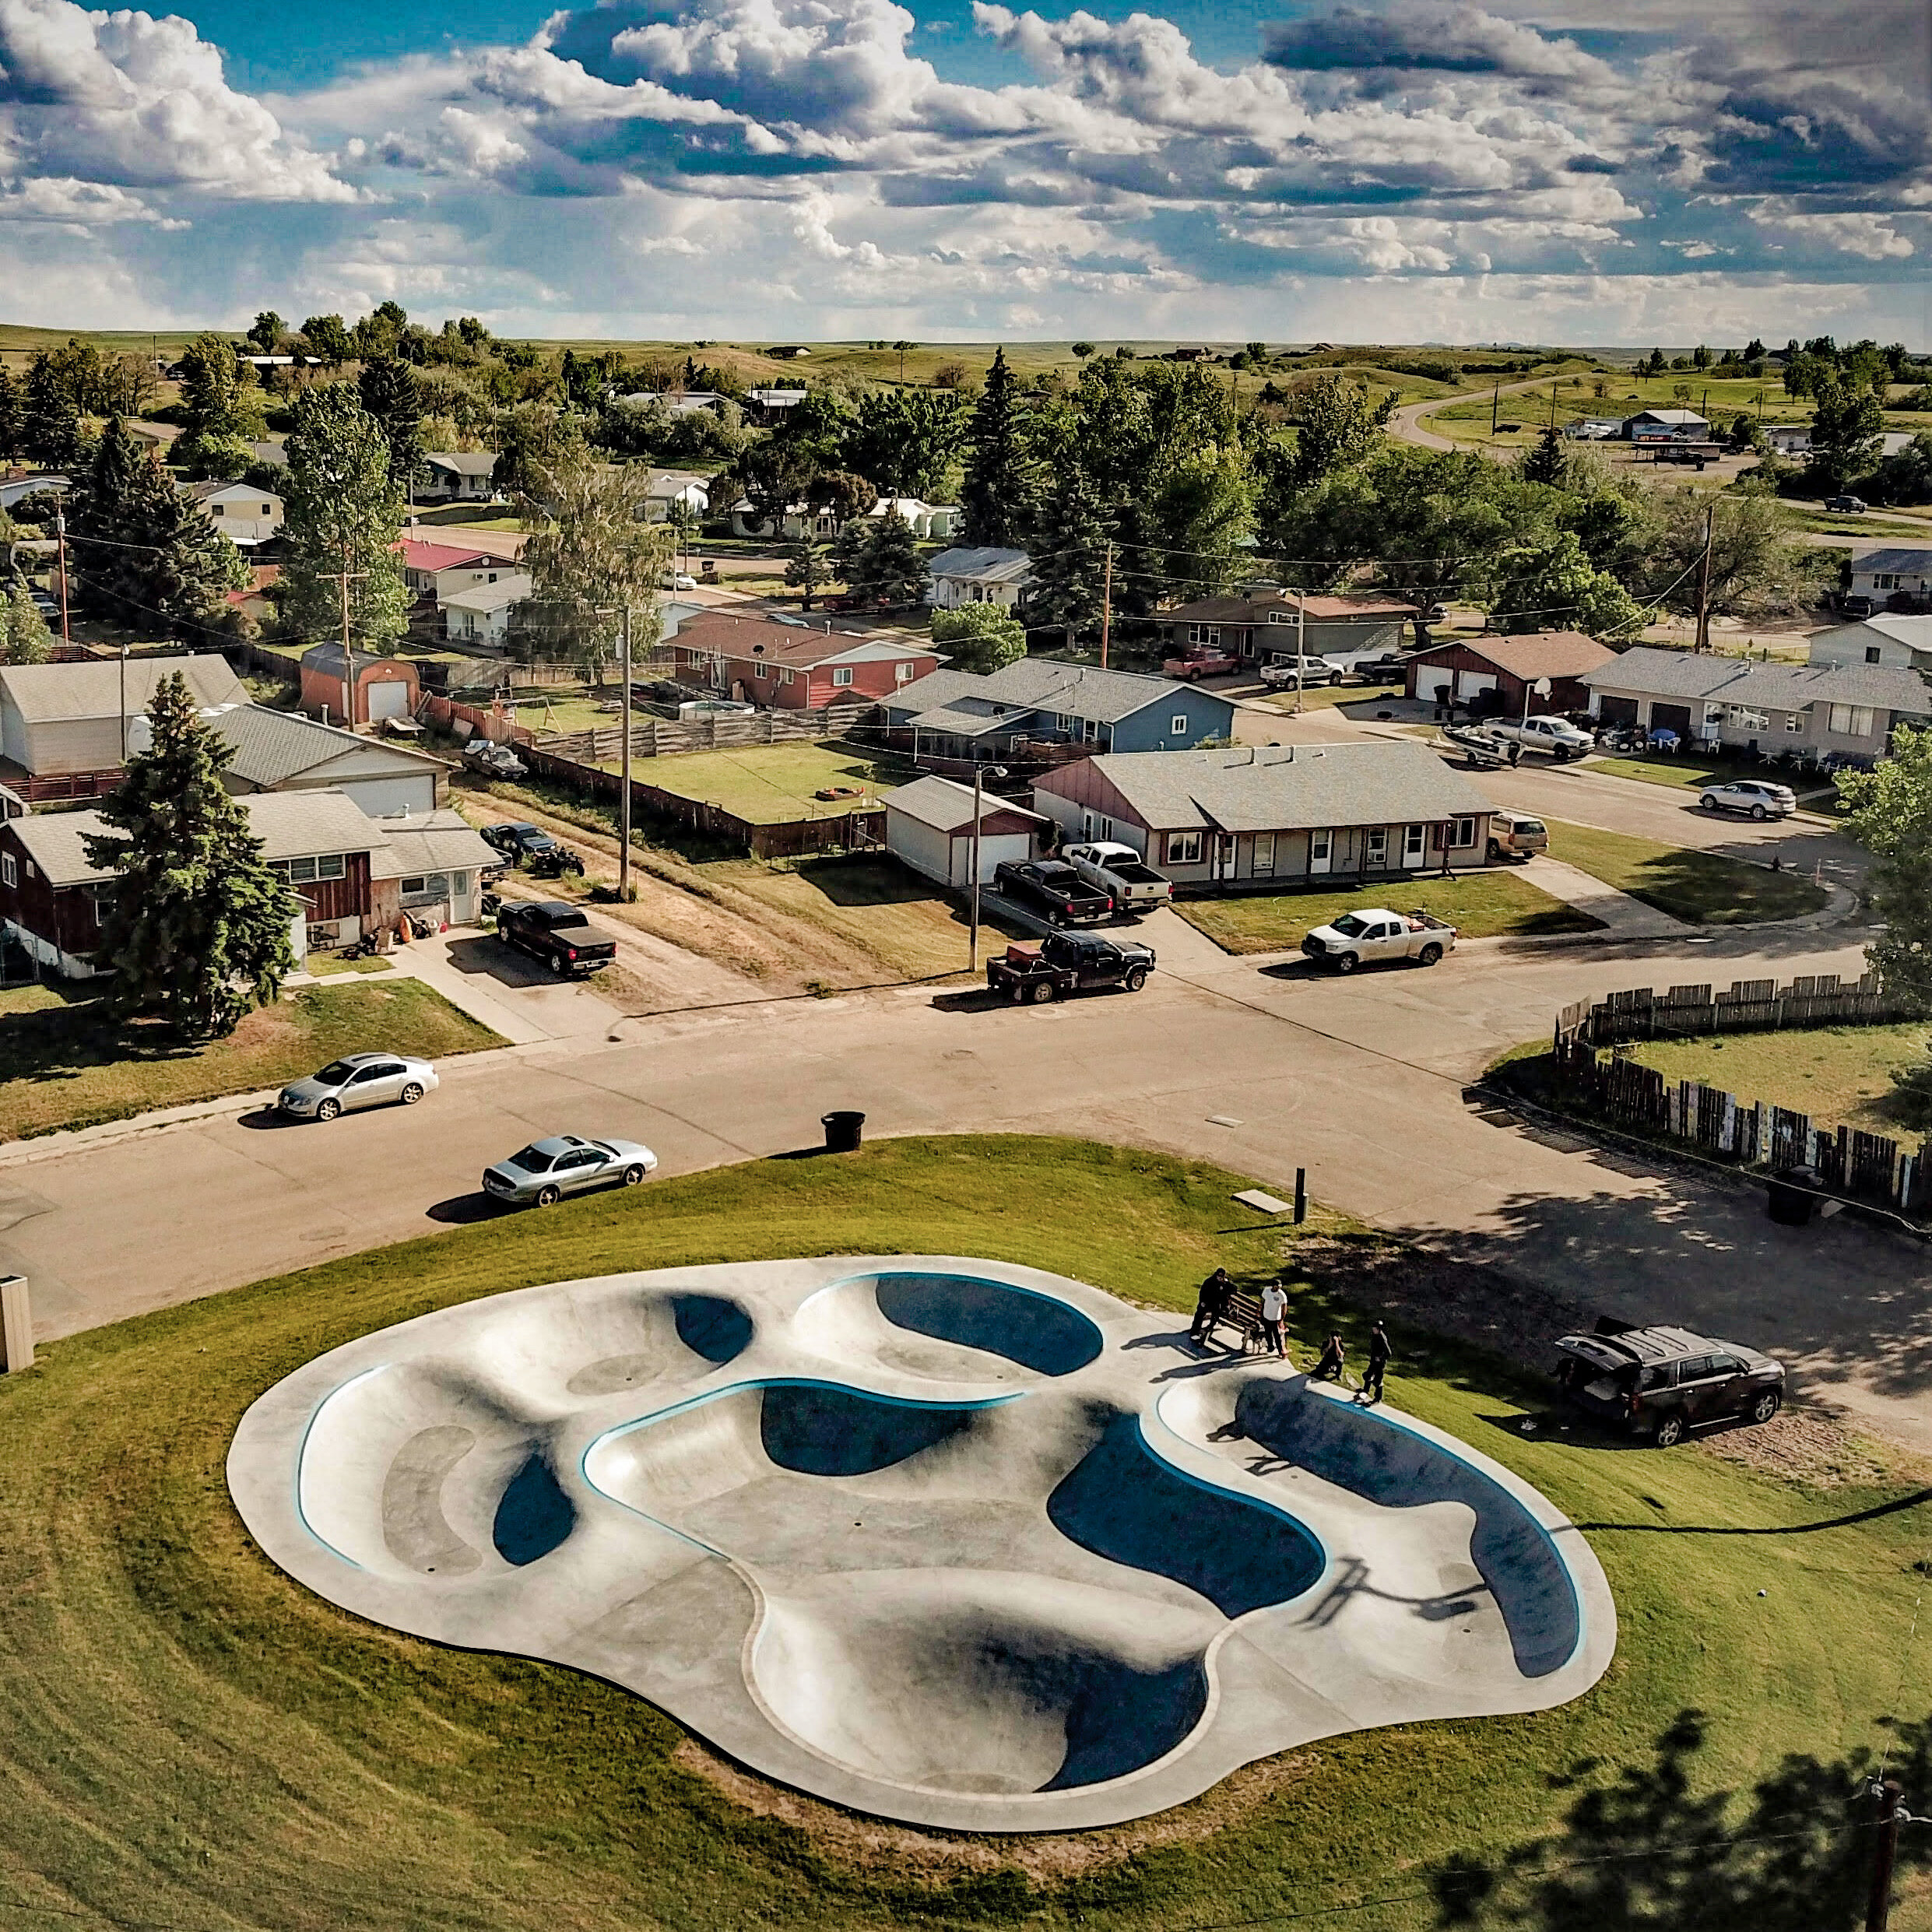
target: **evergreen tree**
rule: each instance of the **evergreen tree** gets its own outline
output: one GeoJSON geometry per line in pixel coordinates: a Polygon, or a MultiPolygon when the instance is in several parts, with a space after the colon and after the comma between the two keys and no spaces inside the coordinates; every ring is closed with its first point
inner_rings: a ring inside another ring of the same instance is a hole
{"type": "Polygon", "coordinates": [[[0,602],[0,662],[9,665],[40,664],[50,662],[53,654],[53,638],[50,628],[33,602],[25,581],[16,578],[0,602]]]}
{"type": "Polygon", "coordinates": [[[421,399],[416,376],[409,364],[393,357],[376,358],[363,366],[358,384],[362,406],[381,427],[389,449],[388,469],[392,488],[407,499],[423,465],[421,399]]]}
{"type": "Polygon", "coordinates": [[[121,553],[132,560],[128,588],[149,621],[157,619],[177,631],[202,634],[216,627],[226,613],[226,592],[248,586],[251,574],[238,550],[191,497],[182,492],[156,455],[141,458],[133,487],[126,501],[125,529],[135,547],[121,553]]]}
{"type": "Polygon", "coordinates": [[[79,406],[54,356],[44,350],[33,357],[26,379],[20,439],[29,458],[49,467],[72,469],[83,462],[88,452],[79,406]]]}
{"type": "Polygon", "coordinates": [[[128,508],[142,458],[119,416],[111,417],[96,450],[86,487],[74,494],[68,515],[68,529],[76,552],[74,579],[88,602],[114,609],[119,583],[137,571],[139,561],[128,550],[128,508]]]}
{"type": "Polygon", "coordinates": [[[195,476],[227,479],[241,476],[253,458],[248,444],[262,438],[266,430],[258,399],[244,392],[241,364],[229,338],[206,332],[195,339],[182,353],[181,408],[185,428],[173,452],[174,460],[195,476]]]}
{"type": "Polygon", "coordinates": [[[1565,476],[1565,453],[1561,434],[1554,427],[1547,427],[1539,433],[1538,441],[1522,461],[1519,472],[1525,482],[1555,487],[1561,486],[1565,476]]]}
{"type": "Polygon", "coordinates": [[[300,635],[340,638],[344,572],[347,571],[350,634],[378,651],[407,631],[409,598],[395,545],[401,527],[401,504],[390,480],[388,441],[350,385],[337,383],[311,387],[297,400],[295,430],[288,439],[285,534],[290,551],[283,578],[285,615],[300,635]]]}
{"type": "Polygon", "coordinates": [[[1097,624],[1103,598],[1105,546],[1110,532],[1098,501],[1080,467],[1070,463],[1063,465],[1054,490],[1042,507],[1031,553],[1033,583],[1028,601],[1028,611],[1035,624],[1064,628],[1070,645],[1078,632],[1097,624]]]}
{"type": "Polygon", "coordinates": [[[865,519],[866,531],[845,578],[853,595],[889,605],[911,606],[922,601],[929,577],[911,527],[895,508],[881,518],[865,519]]]}
{"type": "Polygon", "coordinates": [[[964,541],[971,546],[1018,547],[1027,522],[1029,472],[1015,380],[999,347],[989,372],[985,387],[975,408],[969,435],[971,447],[961,494],[964,541]]]}
{"type": "Polygon", "coordinates": [[[241,802],[227,792],[220,778],[231,750],[202,722],[185,681],[177,673],[162,681],[150,704],[151,747],[128,758],[122,784],[99,808],[112,833],[84,839],[90,862],[118,874],[118,884],[104,919],[101,952],[111,970],[110,1003],[119,1016],[157,1017],[182,1038],[202,1040],[230,1034],[253,1003],[273,999],[293,963],[290,928],[300,907],[289,887],[265,863],[241,802]]]}
{"type": "Polygon", "coordinates": [[[812,609],[813,594],[830,580],[830,560],[826,545],[804,540],[793,545],[789,552],[785,574],[785,583],[802,591],[801,609],[808,612],[812,609]]]}
{"type": "Polygon", "coordinates": [[[0,459],[12,462],[21,452],[24,441],[26,402],[23,385],[3,367],[0,365],[0,459]]]}

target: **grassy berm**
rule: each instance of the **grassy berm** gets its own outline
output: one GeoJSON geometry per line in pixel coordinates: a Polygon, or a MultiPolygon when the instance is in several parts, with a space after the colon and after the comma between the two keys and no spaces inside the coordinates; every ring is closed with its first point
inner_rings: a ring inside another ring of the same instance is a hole
{"type": "MultiPolygon", "coordinates": [[[[1347,1287],[1414,1266],[1372,1236],[1318,1219],[1305,1247],[1229,1201],[1241,1178],[1204,1165],[1081,1143],[992,1137],[886,1143],[847,1158],[756,1162],[457,1231],[328,1265],[61,1341],[0,1388],[0,1920],[13,1927],[537,1932],[999,1924],[1133,1932],[1318,1921],[1396,1932],[1453,1923],[1602,1932],[1612,1927],[1830,1932],[1860,1923],[1870,1835],[1856,1825],[1857,1773],[1882,1744],[1922,1809],[1932,1776],[1922,1715],[1923,1637],[1909,1643],[1932,1526],[1932,1489],[1876,1451],[1853,1454],[1828,1491],[1783,1481],[1708,1445],[1654,1452],[1563,1432],[1528,1371],[1399,1321],[1390,1401],[1505,1460],[1586,1526],[1616,1593],[1621,1642],[1609,1674],[1581,1701],[1540,1716],[1398,1728],[1328,1739],[1238,1774],[1198,1802],[1142,1825],[1043,1841],[950,1839],[852,1818],[713,1764],[673,1723],[627,1693],[556,1667],[437,1648],[360,1621],[314,1598],[260,1557],[229,1505],[223,1466],[238,1417],[260,1391],[324,1349],[434,1308],[528,1284],[652,1266],[831,1252],[935,1251],[1002,1257],[1068,1273],[1147,1305],[1179,1312],[1216,1262],[1251,1284],[1286,1266],[1300,1354],[1339,1319],[1360,1344],[1347,1287]]],[[[1932,1834],[1908,1830],[1898,1929],[1928,1923],[1922,1868],[1932,1834]]]]}

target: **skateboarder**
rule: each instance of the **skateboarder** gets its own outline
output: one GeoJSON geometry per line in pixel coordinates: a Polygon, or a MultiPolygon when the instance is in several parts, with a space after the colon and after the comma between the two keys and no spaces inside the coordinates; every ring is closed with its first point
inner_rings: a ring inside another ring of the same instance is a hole
{"type": "Polygon", "coordinates": [[[1393,1351],[1383,1325],[1379,1319],[1372,1326],[1368,1347],[1367,1367],[1363,1382],[1364,1395],[1372,1402],[1383,1399],[1384,1375],[1393,1351]]]}

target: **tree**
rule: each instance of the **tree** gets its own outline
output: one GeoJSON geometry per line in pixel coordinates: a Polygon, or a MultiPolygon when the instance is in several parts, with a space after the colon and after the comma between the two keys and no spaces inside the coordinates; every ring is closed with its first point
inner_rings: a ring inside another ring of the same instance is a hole
{"type": "Polygon", "coordinates": [[[43,350],[33,357],[25,383],[19,438],[29,458],[47,467],[72,469],[84,462],[90,451],[83,430],[81,409],[52,353],[43,350]]]}
{"type": "Polygon", "coordinates": [[[1378,406],[1371,404],[1365,386],[1332,374],[1322,376],[1297,399],[1294,411],[1297,437],[1291,472],[1293,487],[1303,490],[1365,457],[1375,446],[1393,405],[1393,392],[1378,406]]]}
{"type": "Polygon", "coordinates": [[[968,419],[961,397],[954,391],[876,389],[864,392],[859,399],[853,426],[841,452],[841,462],[889,491],[933,500],[939,498],[965,437],[968,419]]]}
{"type": "Polygon", "coordinates": [[[1910,506],[1932,501],[1932,433],[1920,431],[1903,449],[1883,459],[1863,485],[1867,496],[1877,502],[1910,506]]]}
{"type": "Polygon", "coordinates": [[[879,501],[879,492],[867,479],[852,471],[825,470],[813,478],[805,490],[805,501],[831,513],[839,527],[870,511],[879,501]]]}
{"type": "Polygon", "coordinates": [[[4,600],[0,600],[0,662],[11,666],[47,663],[53,655],[53,638],[50,629],[35,603],[25,581],[16,578],[7,590],[4,600]]]}
{"type": "Polygon", "coordinates": [[[522,562],[534,579],[533,601],[539,629],[600,683],[602,670],[617,641],[621,612],[630,611],[633,638],[654,644],[659,634],[657,588],[669,560],[669,539],[662,528],[644,522],[650,473],[643,465],[606,466],[584,445],[576,443],[536,469],[521,506],[527,522],[541,525],[525,549],[522,562]]]}
{"type": "Polygon", "coordinates": [[[23,385],[4,367],[0,365],[0,458],[12,462],[20,454],[25,434],[26,400],[23,385]]]}
{"type": "Polygon", "coordinates": [[[283,318],[271,309],[258,312],[248,332],[248,339],[264,356],[278,353],[286,339],[287,328],[283,318]]]}
{"type": "Polygon", "coordinates": [[[1869,392],[1828,376],[1820,380],[1813,391],[1814,403],[1809,466],[1811,479],[1821,491],[1835,492],[1871,466],[1880,448],[1885,420],[1881,404],[1869,392]]]}
{"type": "Polygon", "coordinates": [[[1028,606],[1038,624],[1064,628],[1070,645],[1077,634],[1097,623],[1103,599],[1105,546],[1110,532],[1101,504],[1080,467],[1070,463],[1063,467],[1054,490],[1043,506],[1031,551],[1033,583],[1028,606]]]}
{"type": "Polygon", "coordinates": [[[339,369],[352,352],[349,332],[340,315],[332,314],[308,317],[302,324],[301,334],[308,353],[321,360],[332,370],[339,369]]]}
{"type": "Polygon", "coordinates": [[[1024,625],[1011,611],[997,604],[983,603],[949,609],[935,609],[930,621],[933,642],[946,646],[950,669],[988,675],[1026,655],[1026,634],[1024,625]]]}
{"type": "Polygon", "coordinates": [[[1504,634],[1572,629],[1593,636],[1633,634],[1642,621],[1642,612],[1615,578],[1592,566],[1575,535],[1564,531],[1503,550],[1488,567],[1492,620],[1504,634]]]}
{"type": "MultiPolygon", "coordinates": [[[[1016,383],[1001,348],[997,348],[984,389],[975,408],[968,434],[970,447],[961,497],[964,541],[971,546],[1017,547],[1027,520],[1031,477],[1016,383]]],[[[1077,355],[1084,347],[1091,356],[1091,345],[1075,345],[1077,355]]]]}
{"type": "Polygon", "coordinates": [[[808,613],[812,608],[814,593],[830,580],[830,558],[827,546],[807,539],[794,544],[790,550],[785,572],[785,582],[802,592],[801,608],[808,613]]]}
{"type": "Polygon", "coordinates": [[[1526,452],[1519,467],[1519,473],[1525,482],[1554,487],[1561,485],[1565,471],[1563,438],[1554,427],[1546,427],[1539,434],[1537,443],[1526,452]]]}
{"type": "Polygon", "coordinates": [[[1895,732],[1889,755],[1869,772],[1847,771],[1837,780],[1846,832],[1874,857],[1866,887],[1881,929],[1867,949],[1867,958],[1888,991],[1932,1011],[1932,730],[1901,724],[1895,732]]]}
{"type": "Polygon", "coordinates": [[[1761,339],[1754,337],[1747,345],[1742,353],[1742,360],[1748,363],[1763,360],[1766,352],[1765,345],[1761,339]]]}
{"type": "MultiPolygon", "coordinates": [[[[1095,346],[1091,342],[1082,341],[1071,344],[1070,353],[1077,359],[1084,362],[1095,353],[1095,346]]],[[[1003,357],[1003,351],[996,350],[996,361],[999,361],[1003,357]]]]}
{"type": "Polygon", "coordinates": [[[916,605],[922,599],[929,578],[911,527],[896,509],[889,509],[883,517],[864,519],[862,534],[856,544],[846,549],[844,577],[849,590],[854,596],[894,606],[916,605]]]}
{"type": "Polygon", "coordinates": [[[1710,541],[1706,608],[1712,614],[1759,614],[1791,608],[1798,602],[1807,547],[1790,541],[1783,533],[1780,508],[1769,497],[1679,490],[1655,494],[1647,500],[1648,512],[1631,580],[1641,593],[1670,609],[1690,616],[1698,609],[1700,581],[1706,581],[1703,562],[1708,518],[1710,541]]]}
{"type": "Polygon", "coordinates": [[[266,434],[258,398],[244,391],[241,364],[228,338],[205,332],[189,345],[182,357],[181,409],[185,427],[173,451],[174,460],[195,476],[229,478],[240,476],[252,458],[248,444],[266,434]]]}
{"type": "Polygon", "coordinates": [[[527,494],[543,467],[560,455],[568,445],[581,443],[581,434],[547,404],[532,401],[518,405],[497,423],[492,436],[497,453],[491,475],[494,489],[513,494],[527,494]]]}
{"type": "Polygon", "coordinates": [[[272,1001],[293,963],[290,928],[300,907],[288,886],[265,862],[242,804],[221,782],[231,749],[202,722],[184,678],[174,673],[161,682],[149,708],[151,746],[128,757],[122,783],[99,807],[112,833],[83,838],[90,862],[117,875],[117,885],[104,915],[100,953],[110,968],[109,1003],[120,1017],[156,1017],[181,1038],[198,1041],[230,1034],[253,1003],[272,1001]]]}
{"type": "MultiPolygon", "coordinates": [[[[816,471],[809,457],[786,439],[776,438],[748,448],[737,462],[733,472],[751,507],[753,526],[770,525],[775,534],[782,532],[784,518],[794,504],[802,501],[816,471]]],[[[725,491],[712,497],[720,508],[727,508],[725,491]]]]}
{"type": "Polygon", "coordinates": [[[341,638],[345,572],[350,634],[379,650],[407,631],[409,598],[395,545],[401,528],[401,504],[389,478],[389,444],[346,383],[312,386],[297,402],[295,428],[287,441],[285,536],[290,550],[283,580],[284,616],[300,636],[341,638]]]}
{"type": "Polygon", "coordinates": [[[126,504],[124,527],[142,547],[121,553],[129,563],[125,581],[146,619],[178,631],[202,634],[216,627],[227,613],[226,592],[248,586],[251,574],[238,550],[192,497],[181,491],[156,452],[142,456],[126,504]]]}
{"type": "Polygon", "coordinates": [[[423,465],[421,401],[417,377],[409,364],[392,357],[377,358],[364,364],[357,383],[362,406],[381,427],[389,450],[388,469],[392,487],[407,499],[423,465]]]}

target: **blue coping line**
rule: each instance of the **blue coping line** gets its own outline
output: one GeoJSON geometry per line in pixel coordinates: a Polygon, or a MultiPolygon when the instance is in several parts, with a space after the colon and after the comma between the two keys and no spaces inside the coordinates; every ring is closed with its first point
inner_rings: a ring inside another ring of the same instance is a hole
{"type": "Polygon", "coordinates": [[[293,1494],[296,1515],[303,1528],[320,1547],[351,1568],[360,1571],[366,1568],[335,1547],[315,1530],[307,1518],[302,1502],[302,1478],[311,1435],[324,1410],[340,1395],[369,1379],[385,1372],[392,1365],[383,1363],[361,1372],[332,1389],[314,1407],[304,1426],[295,1461],[293,1494]]]}
{"type": "Polygon", "coordinates": [[[741,1560],[633,1505],[602,1488],[588,1473],[588,1459],[602,1444],[729,1396],[775,1387],[827,1389],[884,1406],[921,1410],[977,1410],[1002,1406],[1023,1399],[1028,1391],[1020,1390],[981,1399],[935,1400],[880,1395],[857,1386],[822,1378],[775,1376],[738,1382],[705,1392],[606,1430],[588,1444],[580,1456],[579,1474],[586,1485],[595,1493],[692,1547],[730,1563],[741,1560]]]}
{"type": "MultiPolygon", "coordinates": [[[[1054,1293],[1009,1281],[950,1271],[923,1270],[907,1267],[879,1267],[831,1282],[805,1298],[794,1312],[794,1319],[817,1299],[834,1291],[858,1284],[889,1279],[927,1280],[965,1283],[973,1286],[992,1287],[1045,1301],[1084,1323],[1102,1351],[1105,1347],[1105,1335],[1098,1323],[1084,1310],[1054,1293]]],[[[954,1344],[976,1353],[996,1353],[970,1343],[954,1344]]],[[[880,1309],[881,1316],[895,1326],[903,1326],[880,1309]]]]}

